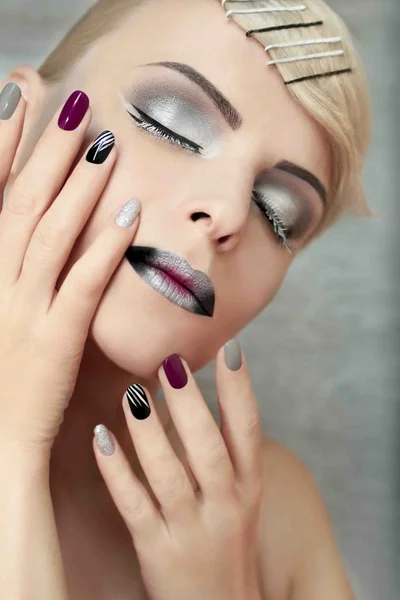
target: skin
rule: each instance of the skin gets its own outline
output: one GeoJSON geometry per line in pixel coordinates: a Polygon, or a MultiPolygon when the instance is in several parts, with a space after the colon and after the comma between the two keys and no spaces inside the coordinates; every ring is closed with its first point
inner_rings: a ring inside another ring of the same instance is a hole
{"type": "MultiPolygon", "coordinates": [[[[88,514],[101,514],[102,523],[109,522],[108,534],[132,547],[109,498],[92,450],[93,427],[102,422],[114,433],[139,479],[145,484],[120,403],[128,384],[142,383],[156,399],[158,387],[157,372],[164,359],[175,352],[184,358],[193,373],[211,361],[224,343],[235,336],[269,304],[278,291],[294,258],[317,226],[324,210],[315,189],[294,176],[282,179],[282,184],[297,192],[312,209],[307,233],[294,244],[293,255],[280,245],[270,224],[251,199],[253,189],[269,181],[269,170],[281,160],[291,161],[314,173],[329,191],[330,179],[330,156],[327,141],[316,123],[293,98],[275,69],[267,68],[263,46],[243,36],[243,31],[227,20],[219,4],[211,1],[199,3],[174,0],[151,4],[127,19],[99,45],[95,45],[59,84],[48,87],[32,67],[21,64],[9,77],[21,86],[28,99],[28,113],[12,177],[16,177],[55,110],[76,88],[87,92],[94,115],[78,161],[98,133],[106,128],[114,132],[119,157],[105,190],[76,245],[59,283],[97,236],[112,212],[132,196],[140,199],[142,206],[140,225],[133,243],[174,251],[211,278],[218,300],[213,318],[196,315],[175,306],[141,280],[125,259],[117,268],[94,317],[77,383],[52,453],[51,481],[60,528],[68,538],[68,518],[80,519],[93,537],[101,534],[85,520],[88,514]],[[214,152],[205,157],[193,155],[135,127],[120,98],[130,99],[138,83],[152,86],[167,83],[200,99],[207,121],[216,129],[214,152]],[[210,100],[182,76],[165,68],[140,66],[162,60],[182,62],[194,67],[222,91],[244,120],[240,129],[232,132],[210,100]],[[192,214],[205,213],[201,219],[191,220],[192,214]]],[[[175,431],[166,404],[155,403],[162,423],[178,449],[175,431]]]]}

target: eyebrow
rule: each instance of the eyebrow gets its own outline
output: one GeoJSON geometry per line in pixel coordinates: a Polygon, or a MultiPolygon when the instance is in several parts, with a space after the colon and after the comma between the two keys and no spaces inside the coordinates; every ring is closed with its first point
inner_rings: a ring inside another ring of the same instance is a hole
{"type": "Polygon", "coordinates": [[[275,168],[283,171],[293,175],[305,181],[311,185],[315,189],[319,195],[325,208],[326,208],[327,204],[327,198],[328,196],[326,188],[322,182],[311,172],[289,161],[280,161],[275,167],[275,168]]]}
{"type": "Polygon", "coordinates": [[[191,81],[198,85],[211,99],[221,113],[223,117],[233,131],[237,131],[241,126],[243,121],[239,113],[222,93],[204,76],[191,66],[177,62],[164,61],[160,62],[148,63],[142,66],[162,66],[178,72],[182,74],[191,81]]]}

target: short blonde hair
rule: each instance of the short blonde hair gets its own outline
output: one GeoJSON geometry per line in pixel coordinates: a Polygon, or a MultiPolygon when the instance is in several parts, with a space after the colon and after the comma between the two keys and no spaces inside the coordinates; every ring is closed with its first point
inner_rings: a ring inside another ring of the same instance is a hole
{"type": "MultiPolygon", "coordinates": [[[[368,87],[360,58],[345,24],[322,0],[304,0],[308,10],[297,12],[260,13],[232,15],[231,19],[246,31],[264,28],[270,31],[252,33],[249,42],[253,38],[265,45],[319,38],[342,37],[341,47],[345,52],[344,56],[327,57],[311,60],[279,64],[272,68],[277,68],[285,82],[291,80],[352,67],[350,73],[305,80],[287,85],[289,90],[326,133],[332,156],[332,177],[325,215],[309,242],[318,237],[346,212],[359,216],[370,217],[375,216],[365,200],[361,179],[364,160],[370,137],[370,109],[368,87]],[[270,30],[274,28],[295,23],[301,24],[321,21],[322,25],[270,30]]],[[[75,63],[82,58],[91,45],[118,25],[127,13],[157,0],[99,0],[76,24],[66,35],[40,68],[39,73],[49,83],[61,81],[75,63]]],[[[274,6],[292,7],[299,4],[298,0],[281,0],[277,3],[269,0],[250,3],[252,7],[263,8],[274,6]]],[[[299,55],[298,48],[289,48],[270,49],[269,55],[273,59],[299,55]]],[[[250,7],[248,2],[226,3],[225,8],[244,9],[250,7]]],[[[330,51],[332,47],[325,43],[318,45],[318,52],[330,51]]]]}

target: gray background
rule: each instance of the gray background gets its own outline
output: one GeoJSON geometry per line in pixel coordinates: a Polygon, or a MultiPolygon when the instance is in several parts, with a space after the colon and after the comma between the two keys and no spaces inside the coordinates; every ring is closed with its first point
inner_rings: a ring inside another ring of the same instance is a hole
{"type": "MultiPolygon", "coordinates": [[[[399,293],[398,194],[399,130],[398,123],[400,28],[400,0],[331,0],[329,4],[344,17],[358,42],[371,82],[374,117],[373,140],[364,177],[369,204],[382,215],[374,220],[346,218],[311,246],[294,264],[282,288],[268,309],[240,335],[249,364],[262,415],[264,432],[280,440],[300,455],[312,471],[331,514],[339,544],[359,600],[394,600],[399,597],[399,443],[399,293]]],[[[53,0],[0,0],[0,78],[18,61],[38,65],[76,18],[92,3],[88,0],[74,0],[64,3],[53,0]]],[[[198,374],[197,378],[216,417],[213,364],[198,374]]]]}

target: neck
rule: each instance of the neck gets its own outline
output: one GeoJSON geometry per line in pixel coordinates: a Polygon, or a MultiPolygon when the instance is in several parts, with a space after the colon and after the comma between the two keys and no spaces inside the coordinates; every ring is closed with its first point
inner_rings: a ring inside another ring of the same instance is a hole
{"type": "Polygon", "coordinates": [[[128,429],[122,406],[123,395],[130,384],[139,383],[147,387],[152,397],[161,422],[167,432],[172,428],[172,421],[166,404],[157,400],[159,385],[158,380],[144,380],[120,369],[108,360],[92,339],[88,339],[85,349],[78,377],[74,391],[52,450],[50,470],[50,479],[56,487],[67,485],[69,489],[95,489],[104,488],[104,483],[96,461],[92,444],[94,427],[99,424],[104,424],[112,431],[130,463],[135,475],[142,480],[143,474],[128,429]]]}

